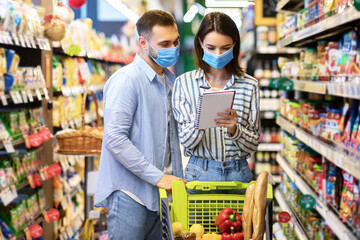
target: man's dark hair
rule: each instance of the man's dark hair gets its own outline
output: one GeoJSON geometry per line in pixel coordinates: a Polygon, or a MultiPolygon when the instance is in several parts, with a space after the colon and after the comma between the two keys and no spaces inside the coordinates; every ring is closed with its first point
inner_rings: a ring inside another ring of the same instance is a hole
{"type": "Polygon", "coordinates": [[[145,38],[150,37],[151,37],[151,33],[153,28],[155,25],[166,26],[172,26],[176,24],[175,20],[173,16],[167,12],[160,10],[152,10],[145,12],[139,19],[136,24],[137,31],[139,36],[144,36],[145,38]]]}

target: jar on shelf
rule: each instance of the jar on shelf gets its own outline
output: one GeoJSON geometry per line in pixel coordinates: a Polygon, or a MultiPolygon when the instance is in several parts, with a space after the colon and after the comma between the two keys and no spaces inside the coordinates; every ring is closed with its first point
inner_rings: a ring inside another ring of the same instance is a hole
{"type": "Polygon", "coordinates": [[[257,47],[264,47],[268,46],[268,34],[269,28],[266,26],[260,26],[256,28],[257,40],[257,47]]]}
{"type": "Polygon", "coordinates": [[[293,101],[290,104],[290,111],[289,116],[288,114],[290,120],[296,123],[299,123],[299,119],[298,115],[300,106],[299,102],[293,101]]]}

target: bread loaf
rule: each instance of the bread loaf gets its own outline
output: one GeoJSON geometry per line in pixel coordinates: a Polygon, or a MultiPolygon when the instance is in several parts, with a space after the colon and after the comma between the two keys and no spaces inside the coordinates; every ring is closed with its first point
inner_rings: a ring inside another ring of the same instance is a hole
{"type": "Polygon", "coordinates": [[[254,200],[254,195],[255,183],[251,183],[248,187],[246,191],[245,199],[243,207],[242,220],[242,225],[244,236],[244,240],[248,240],[251,238],[252,234],[252,218],[254,203],[253,198],[254,200]]]}
{"type": "Polygon", "coordinates": [[[267,171],[263,171],[258,177],[256,181],[254,193],[254,208],[252,217],[252,221],[253,229],[252,238],[258,240],[262,240],[265,227],[266,196],[267,192],[268,177],[268,173],[267,171]]]}

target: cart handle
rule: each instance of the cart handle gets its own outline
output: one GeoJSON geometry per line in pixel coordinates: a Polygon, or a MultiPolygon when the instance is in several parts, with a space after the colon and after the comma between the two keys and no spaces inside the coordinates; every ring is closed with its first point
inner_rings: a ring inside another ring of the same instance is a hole
{"type": "Polygon", "coordinates": [[[237,181],[232,181],[224,182],[226,181],[220,182],[213,182],[195,181],[191,181],[186,184],[187,189],[192,189],[205,191],[218,190],[230,190],[245,189],[248,187],[249,183],[244,183],[237,181]]]}

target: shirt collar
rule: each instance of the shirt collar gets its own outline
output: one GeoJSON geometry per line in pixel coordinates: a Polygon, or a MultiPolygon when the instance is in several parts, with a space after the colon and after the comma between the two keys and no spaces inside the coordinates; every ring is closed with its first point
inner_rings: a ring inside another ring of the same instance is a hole
{"type": "MultiPolygon", "coordinates": [[[[239,79],[244,78],[233,74],[230,80],[230,81],[227,82],[224,88],[226,89],[227,88],[231,87],[235,82],[236,81],[241,80],[239,79]]],[[[203,69],[198,68],[195,72],[195,79],[199,80],[200,79],[205,78],[205,74],[203,70],[203,69]]]]}
{"type": "MultiPolygon", "coordinates": [[[[134,62],[145,74],[150,81],[153,81],[157,75],[156,73],[146,61],[138,54],[137,53],[134,59],[134,62]]],[[[172,82],[175,78],[175,76],[169,69],[165,68],[163,69],[165,74],[172,82]]]]}
{"type": "Polygon", "coordinates": [[[134,59],[134,62],[145,74],[150,81],[153,81],[156,75],[156,73],[144,59],[138,54],[137,53],[134,59]]]}

